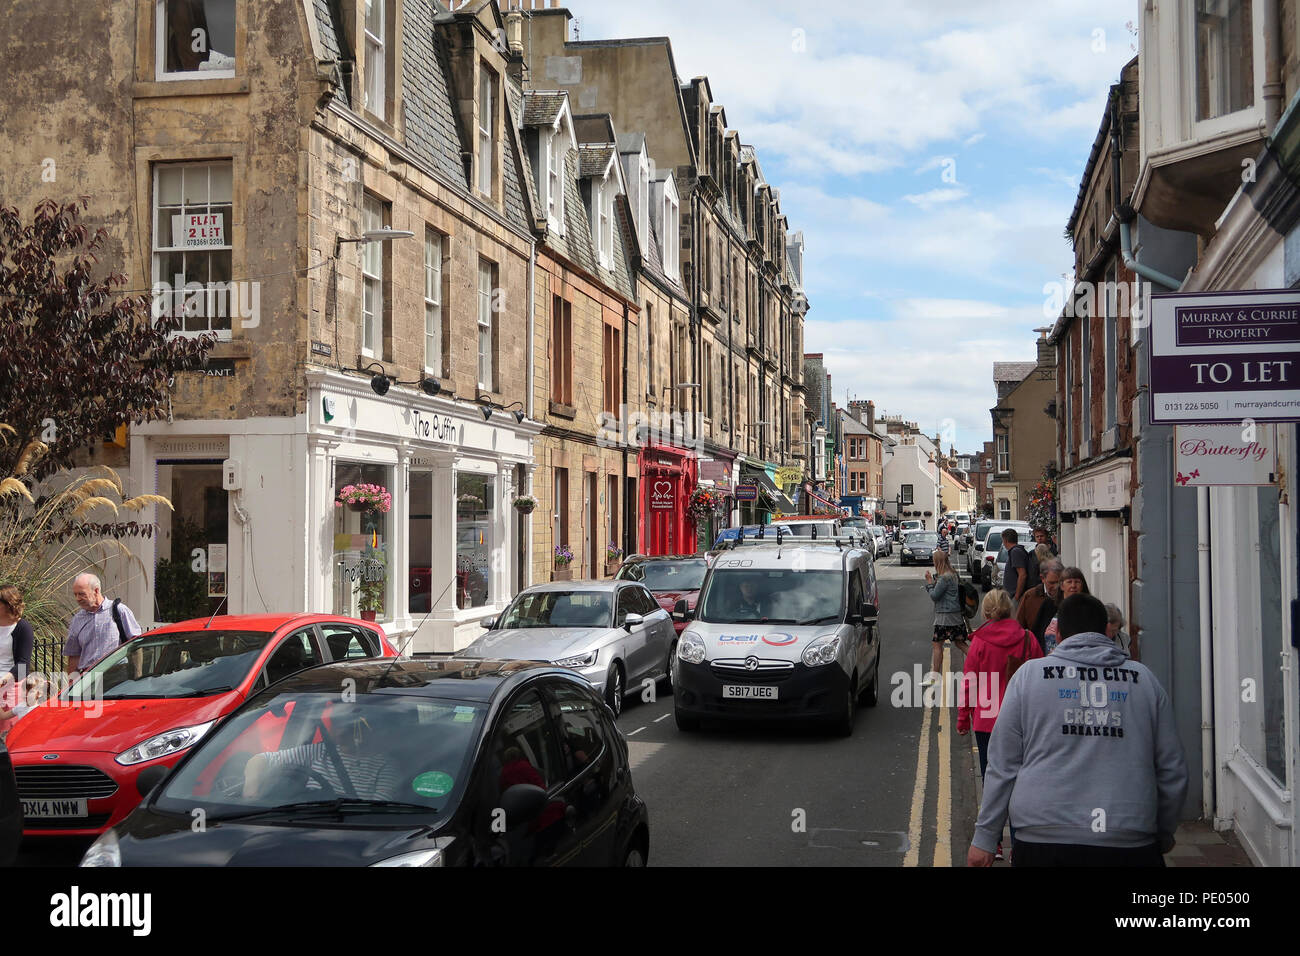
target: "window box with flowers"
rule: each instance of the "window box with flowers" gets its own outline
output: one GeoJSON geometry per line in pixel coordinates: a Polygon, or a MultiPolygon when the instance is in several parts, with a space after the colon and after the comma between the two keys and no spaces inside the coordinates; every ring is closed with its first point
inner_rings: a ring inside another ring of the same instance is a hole
{"type": "Polygon", "coordinates": [[[612,575],[617,572],[623,558],[624,552],[616,543],[611,542],[607,545],[606,554],[606,573],[612,575]]]}
{"type": "Polygon", "coordinates": [[[553,553],[554,567],[552,574],[552,580],[570,580],[572,576],[570,565],[574,558],[574,554],[567,544],[554,545],[553,553]]]}

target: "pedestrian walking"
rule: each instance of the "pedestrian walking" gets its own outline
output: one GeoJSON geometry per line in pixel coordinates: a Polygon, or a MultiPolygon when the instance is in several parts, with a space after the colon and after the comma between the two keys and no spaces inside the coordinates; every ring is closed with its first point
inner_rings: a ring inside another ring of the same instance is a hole
{"type": "MultiPolygon", "coordinates": [[[[1079,594],[1090,595],[1083,572],[1077,567],[1064,568],[1061,578],[1060,592],[1062,601],[1066,598],[1079,594]]],[[[1043,646],[1046,653],[1051,654],[1059,641],[1059,627],[1058,618],[1055,614],[1044,631],[1043,646]]]]}
{"type": "Polygon", "coordinates": [[[0,586],[0,674],[9,673],[19,684],[23,681],[31,667],[31,659],[34,643],[34,632],[30,622],[23,619],[24,601],[21,592],[15,585],[0,586]]]}
{"type": "Polygon", "coordinates": [[[1017,607],[1024,594],[1039,583],[1037,569],[1025,547],[1019,543],[1018,532],[1013,528],[1004,529],[1001,535],[1004,547],[1007,551],[1007,563],[1004,571],[1003,588],[1011,597],[1017,607]]]}
{"type": "Polygon", "coordinates": [[[927,571],[925,587],[935,605],[934,626],[932,640],[932,668],[922,686],[931,686],[939,679],[944,642],[951,640],[955,648],[965,653],[968,646],[968,629],[960,605],[960,578],[952,566],[947,551],[936,550],[931,554],[935,572],[927,571]]]}
{"type": "Polygon", "coordinates": [[[1059,559],[1054,558],[1040,565],[1040,584],[1026,594],[1016,612],[1016,620],[1021,626],[1030,630],[1042,646],[1046,629],[1056,614],[1057,606],[1060,599],[1060,582],[1065,569],[1059,559]]]}
{"type": "Polygon", "coordinates": [[[983,800],[967,859],[970,866],[991,866],[1002,827],[1009,822],[1016,830],[1013,866],[1164,866],[1162,855],[1173,847],[1178,818],[1188,787],[1188,767],[1167,694],[1149,668],[1126,657],[1105,634],[1107,615],[1103,603],[1088,594],[1065,597],[1059,612],[1061,642],[1052,656],[1023,665],[1009,683],[989,744],[983,800]]]}
{"type": "Polygon", "coordinates": [[[950,543],[946,525],[940,525],[938,532],[938,537],[937,550],[941,551],[945,553],[950,553],[950,543]]]}
{"type": "Polygon", "coordinates": [[[110,601],[103,596],[101,581],[96,575],[88,572],[78,576],[74,582],[73,594],[81,609],[72,617],[63,651],[67,661],[66,669],[68,673],[85,672],[122,644],[141,633],[142,629],[130,609],[118,599],[110,601]]]}
{"type": "MultiPolygon", "coordinates": [[[[970,636],[970,649],[965,659],[962,692],[959,699],[957,731],[962,737],[973,729],[979,754],[981,777],[986,773],[988,743],[1010,679],[1025,661],[1043,657],[1039,643],[1033,634],[1011,617],[1012,604],[1004,589],[993,589],[985,595],[981,606],[986,622],[970,636]]],[[[995,858],[1002,859],[1000,833],[995,858]]],[[[1010,837],[1015,838],[1014,828],[1010,837]]]]}
{"type": "Polygon", "coordinates": [[[1125,654],[1131,656],[1131,642],[1130,637],[1124,628],[1124,619],[1121,610],[1114,603],[1106,603],[1106,608],[1108,619],[1106,633],[1125,654]]]}

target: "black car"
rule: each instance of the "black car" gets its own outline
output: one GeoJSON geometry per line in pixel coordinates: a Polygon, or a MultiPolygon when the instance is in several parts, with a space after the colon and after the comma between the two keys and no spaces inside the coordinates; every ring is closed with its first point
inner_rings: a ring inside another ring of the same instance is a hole
{"type": "Polygon", "coordinates": [[[938,546],[938,536],[936,532],[915,531],[905,536],[901,549],[900,560],[900,565],[921,564],[932,564],[932,553],[938,546]]]}
{"type": "Polygon", "coordinates": [[[570,670],[529,661],[449,660],[332,663],[301,672],[265,690],[231,715],[170,772],[139,784],[153,790],[121,824],[107,831],[87,853],[82,866],[195,865],[420,866],[645,865],[649,847],[648,813],[632,785],[627,746],[601,696],[570,670]]]}
{"type": "Polygon", "coordinates": [[[0,740],[0,867],[12,866],[16,861],[22,836],[23,820],[23,813],[10,757],[4,743],[0,740]]]}

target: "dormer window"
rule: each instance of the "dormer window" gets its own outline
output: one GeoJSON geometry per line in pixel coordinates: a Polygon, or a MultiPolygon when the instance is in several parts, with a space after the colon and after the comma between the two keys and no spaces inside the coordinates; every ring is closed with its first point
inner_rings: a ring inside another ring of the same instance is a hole
{"type": "Polygon", "coordinates": [[[546,183],[548,223],[559,233],[563,232],[564,213],[563,209],[564,187],[563,166],[564,160],[563,131],[553,131],[547,135],[546,159],[547,163],[546,183]]]}
{"type": "Polygon", "coordinates": [[[488,197],[493,195],[493,159],[495,152],[495,120],[496,116],[495,103],[495,75],[481,63],[479,78],[477,145],[477,189],[488,197]]]}
{"type": "Polygon", "coordinates": [[[607,180],[598,186],[595,201],[597,209],[597,238],[599,259],[602,267],[611,268],[613,259],[612,240],[613,200],[616,190],[613,182],[607,180]]]}
{"type": "Polygon", "coordinates": [[[366,110],[378,117],[386,118],[385,99],[386,94],[385,83],[386,74],[385,5],[386,0],[365,0],[365,72],[364,103],[366,110]]]}

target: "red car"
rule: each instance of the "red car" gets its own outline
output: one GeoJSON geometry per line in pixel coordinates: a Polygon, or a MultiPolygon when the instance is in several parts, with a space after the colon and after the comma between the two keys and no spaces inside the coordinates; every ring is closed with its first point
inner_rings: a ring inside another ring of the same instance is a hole
{"type": "Polygon", "coordinates": [[[397,657],[397,652],[378,625],[345,617],[315,614],[267,614],[199,619],[167,625],[136,637],[99,662],[66,693],[37,706],[13,725],[7,742],[24,811],[24,836],[93,836],[122,821],[141,800],[136,778],[148,767],[173,765],[221,719],[262,688],[305,668],[333,660],[397,657]]]}
{"type": "MultiPolygon", "coordinates": [[[[703,555],[660,556],[630,555],[623,563],[615,575],[615,579],[636,581],[644,584],[662,608],[671,615],[677,602],[684,599],[690,612],[694,610],[709,561],[703,555]]],[[[679,636],[688,622],[674,620],[674,629],[679,636]]]]}

